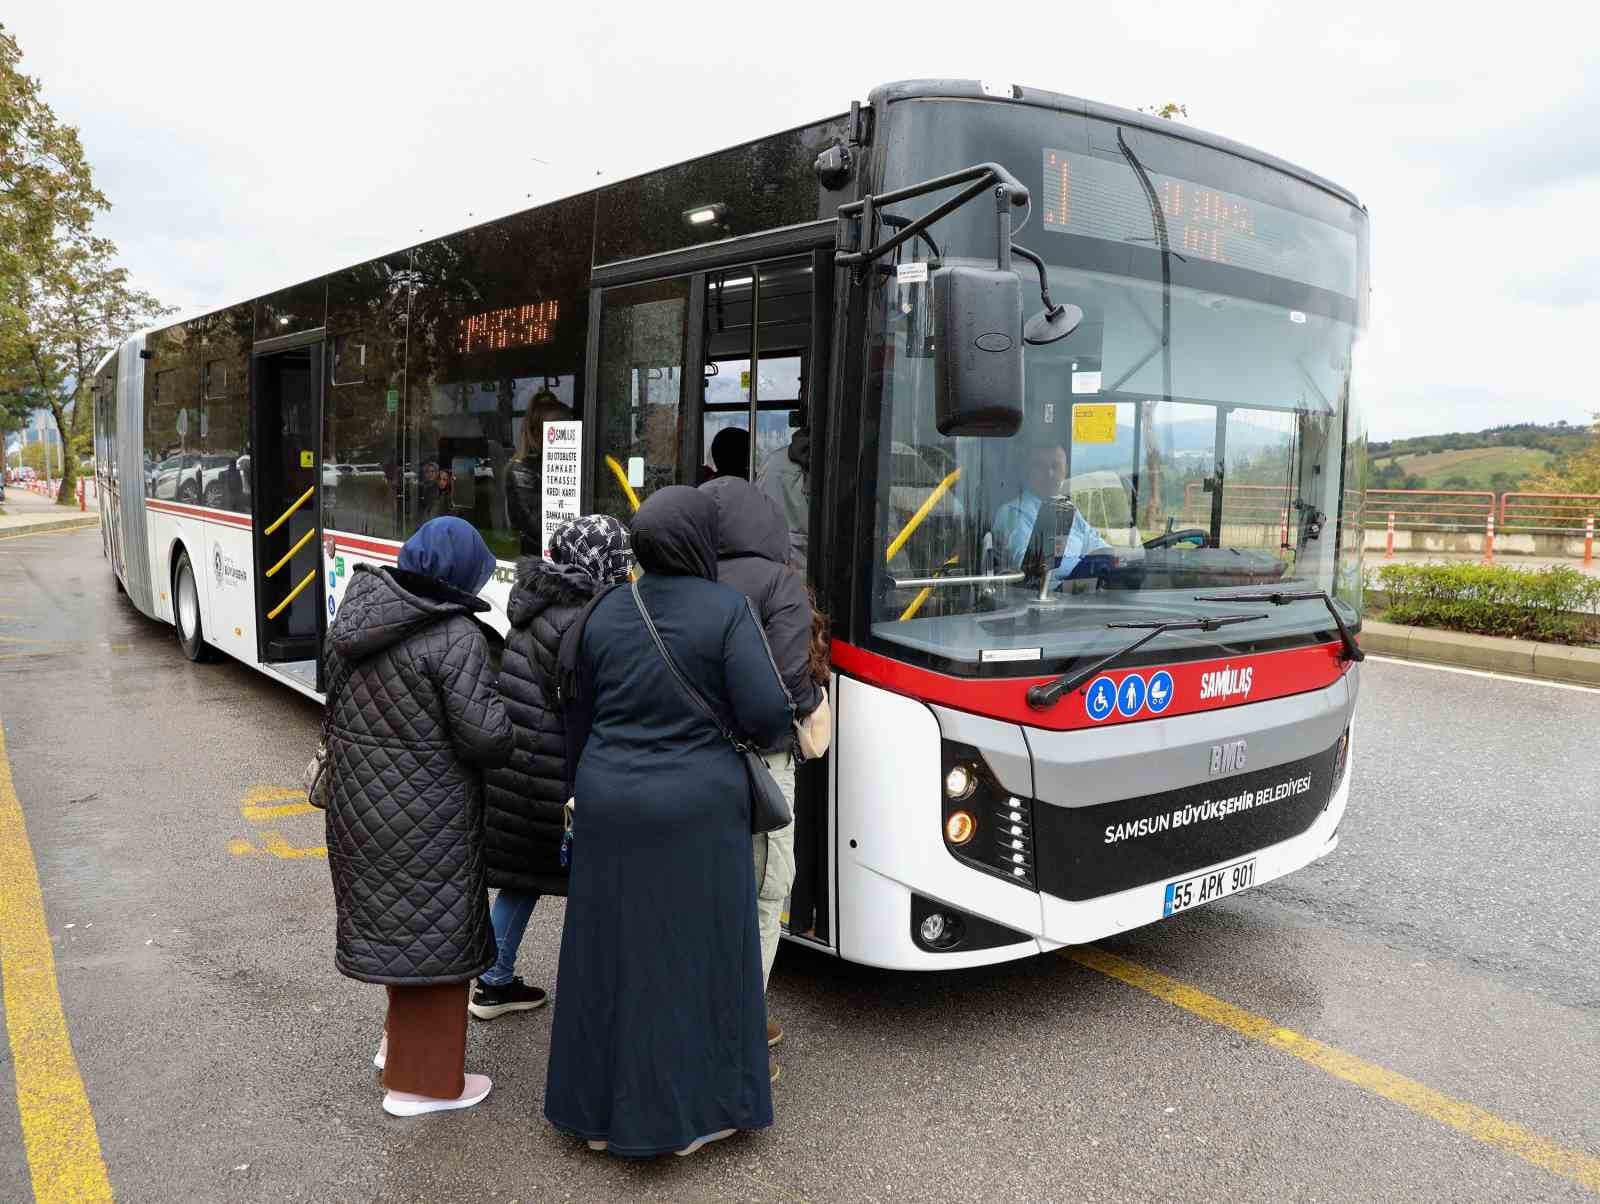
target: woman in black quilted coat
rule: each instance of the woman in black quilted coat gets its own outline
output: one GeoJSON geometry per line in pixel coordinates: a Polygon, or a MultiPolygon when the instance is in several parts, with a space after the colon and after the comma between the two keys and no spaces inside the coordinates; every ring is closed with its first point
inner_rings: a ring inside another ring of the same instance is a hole
{"type": "Polygon", "coordinates": [[[488,1095],[490,1079],[464,1073],[468,983],[496,959],[487,903],[483,840],[482,769],[506,764],[513,750],[514,731],[494,685],[485,635],[473,616],[490,608],[476,594],[493,574],[495,559],[474,528],[459,518],[441,517],[425,523],[400,551],[397,569],[357,567],[327,638],[327,734],[333,784],[326,817],[327,847],[337,905],[337,968],[348,977],[387,986],[389,999],[385,1041],[375,1062],[383,1072],[385,1111],[402,1116],[470,1106],[488,1095]]]}
{"type": "Polygon", "coordinates": [[[541,895],[567,895],[567,870],[560,864],[564,803],[569,794],[564,722],[554,703],[557,659],[563,635],[601,587],[627,581],[633,557],[626,527],[608,515],[591,515],[562,522],[551,534],[549,562],[538,556],[521,560],[507,609],[510,626],[498,685],[516,732],[516,749],[509,764],[485,774],[488,884],[499,889],[491,914],[498,951],[496,964],[481,974],[468,1008],[481,1021],[542,1006],[548,997],[543,989],[526,985],[514,970],[525,928],[541,895]]]}

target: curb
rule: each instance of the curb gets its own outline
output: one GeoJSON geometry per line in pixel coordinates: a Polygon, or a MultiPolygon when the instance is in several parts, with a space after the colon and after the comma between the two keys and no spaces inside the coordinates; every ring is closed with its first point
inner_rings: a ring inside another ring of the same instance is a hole
{"type": "Polygon", "coordinates": [[[1359,639],[1363,650],[1382,655],[1596,687],[1600,687],[1600,649],[1453,632],[1432,628],[1410,627],[1369,620],[1364,622],[1359,639]]]}
{"type": "Polygon", "coordinates": [[[24,523],[6,527],[0,527],[0,540],[23,535],[82,529],[99,526],[100,520],[96,517],[77,517],[62,519],[47,519],[32,523],[24,523]]]}

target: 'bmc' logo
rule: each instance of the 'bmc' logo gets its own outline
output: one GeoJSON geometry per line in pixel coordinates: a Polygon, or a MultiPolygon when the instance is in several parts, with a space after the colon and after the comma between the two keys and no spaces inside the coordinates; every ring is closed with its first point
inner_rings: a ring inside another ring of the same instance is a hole
{"type": "Polygon", "coordinates": [[[1246,767],[1247,751],[1245,740],[1238,740],[1220,745],[1212,746],[1210,752],[1210,774],[1229,773],[1241,771],[1246,767]]]}

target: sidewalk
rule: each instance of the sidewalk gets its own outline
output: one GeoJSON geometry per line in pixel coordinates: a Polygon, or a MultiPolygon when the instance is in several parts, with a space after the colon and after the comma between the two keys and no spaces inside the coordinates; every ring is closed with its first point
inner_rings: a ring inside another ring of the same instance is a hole
{"type": "Polygon", "coordinates": [[[100,523],[97,508],[80,511],[75,504],[70,507],[59,506],[52,499],[33,493],[19,485],[7,485],[6,500],[0,507],[0,539],[55,530],[67,530],[95,526],[100,523]]]}

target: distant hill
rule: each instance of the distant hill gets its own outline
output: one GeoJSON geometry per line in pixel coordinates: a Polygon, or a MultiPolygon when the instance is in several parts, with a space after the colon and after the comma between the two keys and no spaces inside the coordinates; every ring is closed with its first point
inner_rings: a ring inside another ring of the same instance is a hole
{"type": "Polygon", "coordinates": [[[1490,490],[1501,492],[1518,490],[1559,456],[1582,449],[1589,433],[1589,427],[1562,422],[1551,424],[1524,423],[1501,426],[1475,432],[1456,432],[1390,441],[1373,441],[1368,443],[1368,486],[1374,488],[1452,488],[1490,490]]]}

